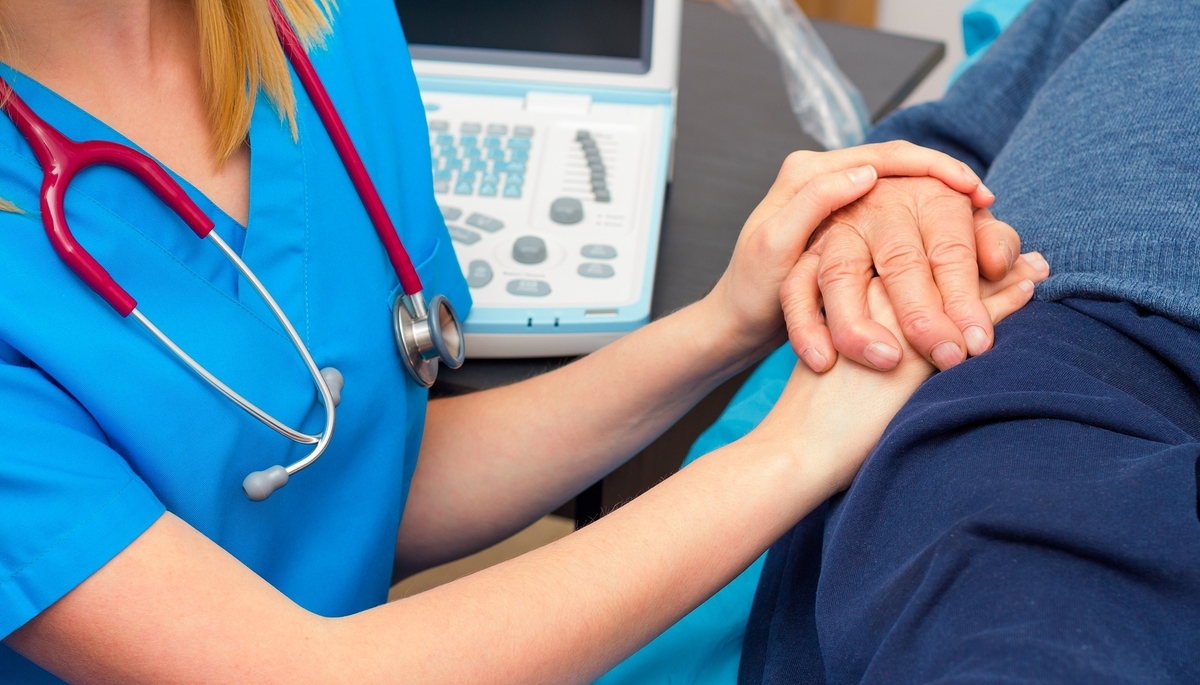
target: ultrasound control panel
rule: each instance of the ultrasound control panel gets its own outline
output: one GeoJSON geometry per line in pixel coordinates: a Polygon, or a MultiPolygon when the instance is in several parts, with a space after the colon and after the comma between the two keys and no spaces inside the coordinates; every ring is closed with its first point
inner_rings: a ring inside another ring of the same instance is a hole
{"type": "Polygon", "coordinates": [[[465,324],[469,357],[549,356],[587,353],[647,322],[669,149],[669,114],[666,107],[570,101],[573,111],[538,111],[527,98],[424,92],[430,134],[431,160],[435,193],[475,304],[465,324]]]}

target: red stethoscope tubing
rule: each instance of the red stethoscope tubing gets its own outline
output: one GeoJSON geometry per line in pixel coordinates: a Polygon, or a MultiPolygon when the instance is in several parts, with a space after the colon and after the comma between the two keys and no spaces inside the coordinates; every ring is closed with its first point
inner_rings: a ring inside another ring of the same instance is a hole
{"type": "MultiPolygon", "coordinates": [[[[69,228],[64,207],[65,196],[71,182],[79,172],[93,165],[108,165],[127,171],[145,184],[201,238],[206,238],[214,227],[214,223],[171,176],[151,157],[126,146],[106,141],[74,142],[35,114],[4,79],[0,76],[0,94],[3,98],[2,108],[27,140],[43,171],[40,201],[44,229],[55,251],[69,267],[123,317],[128,316],[138,304],[77,241],[69,228]]],[[[269,0],[270,11],[283,48],[323,123],[363,203],[405,293],[413,297],[422,291],[421,281],[355,146],[295,32],[275,0],[269,0]]]]}
{"type": "Polygon", "coordinates": [[[422,291],[421,281],[403,245],[375,186],[341,118],[293,28],[279,6],[277,0],[269,0],[269,6],[276,30],[284,50],[325,127],[364,205],[372,223],[397,274],[404,293],[415,296],[422,291]]]}
{"type": "Polygon", "coordinates": [[[124,318],[136,308],[136,302],[78,242],[70,231],[64,208],[65,196],[70,183],[79,172],[92,165],[105,164],[127,171],[143,182],[201,238],[206,238],[215,225],[191,199],[177,182],[156,162],[146,155],[123,145],[105,141],[75,142],[37,116],[1,76],[0,89],[4,94],[3,109],[27,140],[43,170],[43,179],[40,194],[40,205],[45,231],[59,257],[124,318]]]}

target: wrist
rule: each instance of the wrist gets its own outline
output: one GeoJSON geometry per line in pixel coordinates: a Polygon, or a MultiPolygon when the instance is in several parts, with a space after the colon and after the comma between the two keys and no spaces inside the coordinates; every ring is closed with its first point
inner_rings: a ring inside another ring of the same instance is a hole
{"type": "Polygon", "coordinates": [[[728,447],[735,453],[743,455],[748,462],[744,468],[756,469],[769,482],[783,488],[777,493],[794,507],[793,514],[797,522],[823,502],[846,487],[846,479],[831,466],[837,462],[834,456],[834,447],[819,440],[797,440],[795,429],[774,431],[771,427],[761,425],[728,447]]]}
{"type": "Polygon", "coordinates": [[[758,361],[787,341],[786,332],[781,315],[774,325],[753,325],[739,309],[739,305],[726,289],[726,279],[722,278],[709,294],[689,307],[704,323],[704,335],[710,348],[732,363],[741,363],[734,373],[758,361]]]}

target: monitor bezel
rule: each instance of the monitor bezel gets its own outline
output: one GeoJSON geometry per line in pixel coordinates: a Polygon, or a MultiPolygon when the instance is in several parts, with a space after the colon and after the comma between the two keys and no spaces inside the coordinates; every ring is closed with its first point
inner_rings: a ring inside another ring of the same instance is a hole
{"type": "Polygon", "coordinates": [[[502,66],[644,75],[650,72],[652,66],[653,52],[655,0],[642,0],[642,32],[640,44],[640,57],[634,58],[480,48],[409,43],[412,59],[431,61],[495,65],[502,66]]]}

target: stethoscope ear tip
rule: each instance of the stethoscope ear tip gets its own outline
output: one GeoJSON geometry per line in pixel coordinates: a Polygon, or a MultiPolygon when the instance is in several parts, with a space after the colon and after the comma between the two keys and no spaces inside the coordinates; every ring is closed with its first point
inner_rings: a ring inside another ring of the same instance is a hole
{"type": "Polygon", "coordinates": [[[282,466],[276,465],[264,470],[251,473],[243,480],[242,487],[247,497],[252,501],[259,502],[266,499],[277,490],[287,484],[289,477],[287,470],[282,466]]]}
{"type": "Polygon", "coordinates": [[[330,392],[334,408],[340,405],[341,393],[344,386],[344,378],[340,371],[333,367],[326,367],[320,370],[320,374],[325,381],[330,392]]]}

